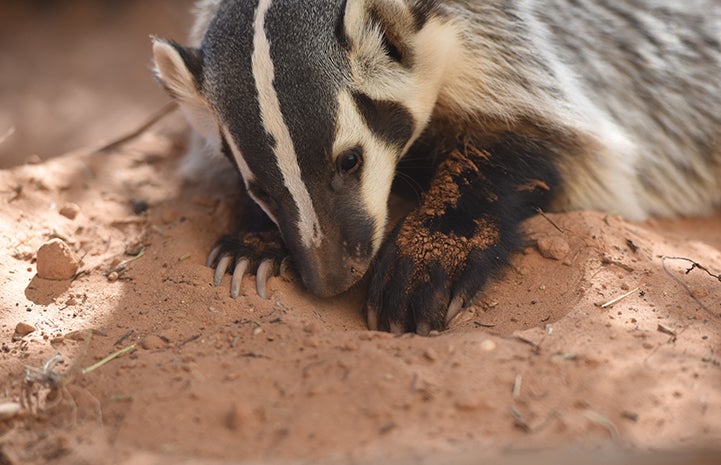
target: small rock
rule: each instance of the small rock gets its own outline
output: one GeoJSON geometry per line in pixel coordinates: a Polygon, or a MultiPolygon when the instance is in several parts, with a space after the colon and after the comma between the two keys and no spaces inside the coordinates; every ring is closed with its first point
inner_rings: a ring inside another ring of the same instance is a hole
{"type": "Polygon", "coordinates": [[[142,339],[141,343],[141,347],[147,350],[154,350],[164,348],[166,344],[164,340],[160,337],[156,335],[148,335],[142,339]]]}
{"type": "Polygon", "coordinates": [[[438,355],[436,351],[432,348],[427,348],[424,352],[423,354],[425,358],[429,361],[433,362],[437,360],[438,360],[438,355]]]}
{"type": "Polygon", "coordinates": [[[15,331],[15,335],[18,336],[22,337],[35,331],[37,329],[34,327],[26,323],[21,322],[16,325],[15,331]]]}
{"type": "Polygon", "coordinates": [[[12,419],[20,413],[22,407],[19,403],[15,402],[5,402],[0,404],[0,421],[5,420],[12,419]]]}
{"type": "Polygon", "coordinates": [[[487,340],[482,341],[480,345],[480,347],[483,351],[488,352],[494,351],[496,347],[496,343],[489,339],[485,339],[487,340]]]}
{"type": "Polygon", "coordinates": [[[74,203],[67,203],[60,208],[59,213],[63,216],[67,217],[69,219],[74,220],[77,216],[80,211],[80,207],[74,203]]]}
{"type": "Polygon", "coordinates": [[[552,237],[545,237],[537,240],[537,247],[542,256],[549,259],[562,260],[570,251],[570,247],[566,240],[557,236],[552,237]]]}
{"type": "Polygon", "coordinates": [[[69,280],[77,273],[79,266],[79,261],[68,245],[60,239],[56,238],[42,245],[37,252],[37,273],[39,278],[51,280],[69,280]]]}

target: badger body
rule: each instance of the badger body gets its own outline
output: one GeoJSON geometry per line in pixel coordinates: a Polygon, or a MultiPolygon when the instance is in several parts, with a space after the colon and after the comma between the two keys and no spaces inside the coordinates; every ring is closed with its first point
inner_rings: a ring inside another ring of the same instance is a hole
{"type": "MultiPolygon", "coordinates": [[[[359,280],[372,264],[367,307],[369,326],[396,331],[440,329],[498,271],[521,242],[517,226],[538,208],[559,210],[590,209],[613,211],[633,220],[656,216],[708,214],[721,202],[721,15],[715,1],[636,0],[630,3],[605,0],[200,0],[189,47],[155,39],[154,50],[158,78],[180,102],[193,125],[214,151],[224,152],[241,173],[247,192],[278,228],[282,238],[273,245],[275,261],[286,247],[307,288],[319,295],[339,294],[359,280]],[[435,161],[435,173],[417,208],[386,235],[389,193],[400,161],[409,154],[435,161]]],[[[260,232],[252,230],[235,239],[222,241],[211,256],[221,274],[235,260],[235,276],[264,261],[244,239],[260,232]]]]}

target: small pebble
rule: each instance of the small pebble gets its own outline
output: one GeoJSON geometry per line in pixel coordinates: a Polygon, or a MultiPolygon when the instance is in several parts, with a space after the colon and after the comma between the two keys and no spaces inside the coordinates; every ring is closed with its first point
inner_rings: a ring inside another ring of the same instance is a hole
{"type": "Polygon", "coordinates": [[[39,278],[51,280],[69,280],[77,273],[79,266],[79,261],[68,245],[60,239],[56,238],[42,245],[37,252],[37,273],[39,278]]]}
{"type": "Polygon", "coordinates": [[[4,403],[0,403],[0,420],[5,420],[12,419],[20,413],[21,409],[21,405],[16,402],[6,402],[4,403]]]}
{"type": "Polygon", "coordinates": [[[60,208],[59,213],[69,219],[74,220],[77,216],[80,211],[80,207],[74,203],[66,203],[60,208]]]}
{"type": "Polygon", "coordinates": [[[552,237],[546,237],[542,238],[537,241],[537,247],[542,256],[549,259],[562,260],[570,251],[570,247],[566,240],[557,236],[552,237]]]}
{"type": "Polygon", "coordinates": [[[485,339],[487,340],[482,341],[480,345],[481,349],[486,352],[490,352],[494,350],[495,350],[496,346],[495,342],[489,339],[485,339]]]}
{"type": "Polygon", "coordinates": [[[432,362],[438,360],[438,355],[436,351],[432,348],[427,348],[424,352],[423,354],[426,359],[432,362]]]}
{"type": "Polygon", "coordinates": [[[21,322],[16,325],[15,330],[15,335],[21,337],[31,333],[35,331],[37,329],[34,327],[26,323],[21,322]]]}

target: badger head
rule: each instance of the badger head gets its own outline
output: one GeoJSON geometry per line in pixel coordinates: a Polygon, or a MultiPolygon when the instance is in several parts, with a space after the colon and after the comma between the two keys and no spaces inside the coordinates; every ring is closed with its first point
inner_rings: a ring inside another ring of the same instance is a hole
{"type": "Polygon", "coordinates": [[[157,76],[168,91],[182,104],[196,129],[227,152],[239,169],[249,194],[278,226],[305,285],[316,295],[329,296],[345,291],[364,275],[383,238],[387,221],[387,202],[397,163],[428,124],[441,86],[446,65],[457,37],[432,0],[224,0],[213,5],[216,10],[198,49],[155,38],[153,46],[157,76]]]}

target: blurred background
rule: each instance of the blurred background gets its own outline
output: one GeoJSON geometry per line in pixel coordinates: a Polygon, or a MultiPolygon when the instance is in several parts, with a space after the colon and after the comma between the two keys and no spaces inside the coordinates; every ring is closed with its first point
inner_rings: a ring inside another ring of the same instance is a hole
{"type": "Polygon", "coordinates": [[[33,160],[45,159],[107,140],[133,129],[146,117],[165,103],[168,98],[152,77],[150,35],[173,38],[183,43],[192,22],[190,13],[193,1],[188,0],[0,0],[0,141],[0,169],[33,160]]]}

